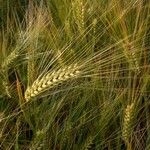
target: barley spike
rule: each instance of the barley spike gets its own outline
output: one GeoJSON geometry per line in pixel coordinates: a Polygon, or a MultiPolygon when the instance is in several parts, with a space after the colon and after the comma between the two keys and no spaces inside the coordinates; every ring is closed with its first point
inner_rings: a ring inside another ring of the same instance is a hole
{"type": "Polygon", "coordinates": [[[71,79],[79,75],[80,71],[79,72],[78,68],[76,64],[75,65],[71,65],[63,68],[58,69],[60,70],[54,71],[52,73],[48,73],[45,75],[40,79],[35,80],[31,86],[27,88],[26,92],[25,93],[25,97],[26,101],[28,101],[32,98],[36,97],[37,96],[43,92],[56,86],[63,82],[69,80],[67,79],[71,79]]]}

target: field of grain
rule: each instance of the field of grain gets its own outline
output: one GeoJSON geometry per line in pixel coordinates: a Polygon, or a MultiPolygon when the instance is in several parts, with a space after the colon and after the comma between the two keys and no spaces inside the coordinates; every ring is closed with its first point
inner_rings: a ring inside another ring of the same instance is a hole
{"type": "Polygon", "coordinates": [[[0,0],[0,150],[150,150],[150,0],[0,0]]]}

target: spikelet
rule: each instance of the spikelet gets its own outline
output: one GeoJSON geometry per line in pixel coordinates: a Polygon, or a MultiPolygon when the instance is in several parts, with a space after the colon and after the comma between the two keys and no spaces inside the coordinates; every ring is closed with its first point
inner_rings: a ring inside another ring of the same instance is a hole
{"type": "Polygon", "coordinates": [[[85,25],[85,5],[83,1],[84,0],[75,0],[72,4],[73,12],[75,21],[77,25],[80,32],[83,32],[85,25]]]}
{"type": "Polygon", "coordinates": [[[6,94],[10,99],[11,97],[9,85],[8,72],[9,68],[12,64],[17,58],[19,55],[18,51],[15,50],[11,52],[4,60],[1,65],[2,75],[3,73],[3,79],[2,84],[4,88],[6,94]]]}
{"type": "Polygon", "coordinates": [[[97,20],[98,19],[94,18],[92,23],[93,29],[93,33],[95,36],[96,30],[97,20]]]}
{"type": "Polygon", "coordinates": [[[32,98],[36,97],[37,96],[43,92],[58,85],[63,82],[69,80],[67,79],[71,79],[74,78],[79,75],[80,71],[79,72],[78,68],[76,64],[75,65],[71,65],[63,68],[58,69],[60,70],[54,71],[51,73],[49,73],[45,75],[40,79],[35,80],[31,87],[28,87],[25,93],[25,97],[26,101],[28,101],[32,98]]]}
{"type": "Polygon", "coordinates": [[[67,34],[70,39],[72,38],[72,34],[71,27],[69,20],[66,20],[65,23],[65,30],[67,34]]]}
{"type": "Polygon", "coordinates": [[[133,66],[136,70],[137,73],[141,72],[140,71],[139,65],[135,51],[135,49],[133,45],[130,46],[132,47],[128,49],[132,52],[130,52],[131,66],[133,66]]]}
{"type": "Polygon", "coordinates": [[[88,138],[85,144],[83,149],[85,150],[89,150],[93,149],[94,145],[93,141],[93,137],[92,136],[88,137],[88,138]]]}
{"type": "Polygon", "coordinates": [[[133,114],[134,110],[134,103],[132,103],[132,104],[127,106],[125,110],[124,120],[123,124],[122,135],[123,138],[126,143],[129,143],[130,136],[132,132],[133,122],[134,116],[134,112],[133,114]]]}
{"type": "Polygon", "coordinates": [[[5,82],[5,79],[2,83],[5,90],[6,95],[10,98],[11,98],[10,89],[9,84],[7,79],[5,82]]]}
{"type": "Polygon", "coordinates": [[[125,49],[125,51],[124,51],[126,56],[129,61],[129,64],[132,66],[130,67],[135,69],[133,70],[137,73],[140,73],[140,69],[138,59],[136,58],[138,58],[135,51],[135,47],[133,45],[129,44],[128,44],[125,49]]]}
{"type": "Polygon", "coordinates": [[[133,52],[131,53],[133,61],[131,62],[133,62],[132,65],[135,66],[136,69],[139,74],[140,71],[139,64],[137,60],[137,56],[136,56],[135,52],[133,52]]]}
{"type": "Polygon", "coordinates": [[[3,72],[5,72],[7,69],[19,55],[18,51],[15,50],[11,52],[3,62],[1,66],[3,72]]]}

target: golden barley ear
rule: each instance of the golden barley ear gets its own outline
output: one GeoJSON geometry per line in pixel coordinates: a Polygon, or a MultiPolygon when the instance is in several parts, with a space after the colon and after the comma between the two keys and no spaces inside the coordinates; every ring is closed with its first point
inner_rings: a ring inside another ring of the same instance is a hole
{"type": "Polygon", "coordinates": [[[123,126],[122,133],[123,140],[124,140],[126,144],[128,144],[130,140],[131,135],[133,130],[133,126],[134,114],[134,103],[130,104],[132,105],[127,105],[127,106],[124,113],[125,113],[124,116],[123,126]]]}
{"type": "Polygon", "coordinates": [[[45,75],[40,79],[35,80],[31,86],[27,88],[26,92],[25,93],[25,97],[26,101],[29,101],[30,99],[35,97],[49,89],[53,88],[67,80],[76,78],[80,73],[79,69],[78,71],[78,67],[75,63],[75,65],[71,65],[63,68],[58,69],[60,70],[55,70],[52,72],[48,73],[45,75]]]}

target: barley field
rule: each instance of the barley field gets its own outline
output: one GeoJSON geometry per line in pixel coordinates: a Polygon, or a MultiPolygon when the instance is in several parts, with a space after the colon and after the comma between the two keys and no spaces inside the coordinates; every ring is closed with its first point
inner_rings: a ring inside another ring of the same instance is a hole
{"type": "Polygon", "coordinates": [[[150,150],[150,0],[0,0],[0,150],[150,150]]]}

